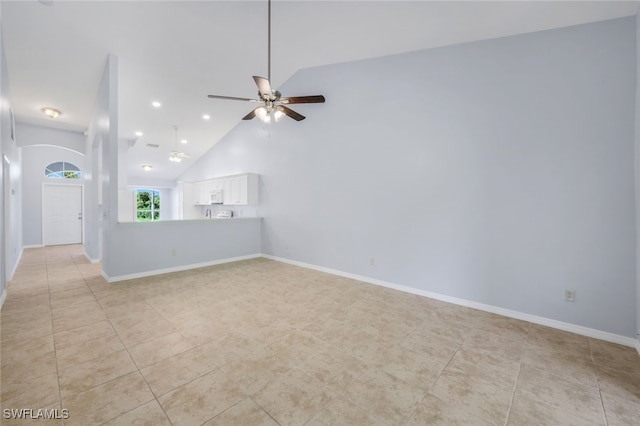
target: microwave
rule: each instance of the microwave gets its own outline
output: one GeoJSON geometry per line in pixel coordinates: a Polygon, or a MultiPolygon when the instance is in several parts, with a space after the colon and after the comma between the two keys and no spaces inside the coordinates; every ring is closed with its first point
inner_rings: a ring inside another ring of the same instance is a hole
{"type": "Polygon", "coordinates": [[[222,204],[223,202],[223,190],[221,189],[215,189],[211,191],[210,196],[210,203],[213,204],[222,204]]]}

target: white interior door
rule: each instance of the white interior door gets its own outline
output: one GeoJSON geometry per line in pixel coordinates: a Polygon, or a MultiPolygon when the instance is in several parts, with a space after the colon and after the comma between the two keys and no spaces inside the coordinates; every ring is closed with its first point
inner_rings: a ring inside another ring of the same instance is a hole
{"type": "Polygon", "coordinates": [[[47,246],[51,245],[78,244],[82,243],[82,186],[56,185],[44,185],[43,192],[43,244],[47,246]]]}

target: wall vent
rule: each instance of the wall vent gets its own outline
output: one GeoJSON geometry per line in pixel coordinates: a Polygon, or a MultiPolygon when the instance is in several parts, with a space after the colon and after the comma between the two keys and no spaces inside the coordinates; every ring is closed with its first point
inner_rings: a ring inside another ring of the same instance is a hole
{"type": "Polygon", "coordinates": [[[159,146],[159,144],[157,144],[147,143],[146,146],[152,148],[158,148],[159,146]]]}

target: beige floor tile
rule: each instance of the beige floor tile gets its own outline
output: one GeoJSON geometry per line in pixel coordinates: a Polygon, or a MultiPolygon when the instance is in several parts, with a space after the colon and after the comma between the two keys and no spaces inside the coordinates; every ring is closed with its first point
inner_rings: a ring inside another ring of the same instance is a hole
{"type": "Polygon", "coordinates": [[[1,356],[0,356],[2,365],[15,362],[30,362],[34,358],[54,350],[54,342],[53,335],[49,334],[38,338],[23,340],[12,341],[10,340],[3,341],[0,346],[1,356]]]}
{"type": "Polygon", "coordinates": [[[276,380],[281,376],[287,373],[291,367],[285,362],[266,350],[264,353],[254,353],[241,358],[236,359],[222,366],[221,371],[246,395],[250,396],[261,390],[270,382],[276,380]]]}
{"type": "Polygon", "coordinates": [[[592,386],[587,386],[550,374],[543,370],[523,365],[520,372],[515,396],[544,403],[563,410],[568,414],[582,419],[586,422],[597,422],[604,418],[603,408],[598,389],[592,386]]]}
{"type": "Polygon", "coordinates": [[[481,378],[470,376],[455,372],[444,371],[430,391],[433,395],[443,400],[461,407],[481,420],[494,424],[503,424],[506,420],[513,393],[512,389],[507,389],[503,386],[481,378]]]}
{"type": "Polygon", "coordinates": [[[54,341],[57,349],[65,348],[67,346],[77,344],[89,340],[99,338],[105,338],[108,336],[115,335],[115,331],[109,321],[101,321],[70,330],[58,332],[54,334],[54,341]]]}
{"type": "Polygon", "coordinates": [[[384,426],[389,424],[379,419],[375,418],[371,413],[370,409],[357,406],[334,394],[324,407],[305,424],[305,426],[329,426],[338,425],[361,426],[384,426]]]}
{"type": "Polygon", "coordinates": [[[231,361],[256,353],[262,353],[266,350],[262,344],[242,335],[235,333],[230,333],[226,335],[217,337],[216,339],[199,346],[203,353],[217,365],[220,367],[231,361]]]}
{"type": "Polygon", "coordinates": [[[431,394],[427,394],[421,403],[416,409],[407,423],[407,426],[432,425],[449,426],[457,425],[462,426],[470,425],[479,426],[488,426],[492,424],[483,420],[475,415],[465,410],[465,407],[451,401],[441,399],[431,394]]]}
{"type": "Polygon", "coordinates": [[[462,348],[466,348],[474,350],[480,350],[505,359],[513,361],[520,362],[524,351],[525,338],[518,333],[512,336],[507,336],[483,330],[473,330],[470,334],[464,341],[462,348]]]}
{"type": "Polygon", "coordinates": [[[265,259],[256,259],[110,284],[101,275],[101,265],[88,263],[80,245],[25,250],[0,313],[2,378],[0,399],[3,407],[71,408],[70,424],[242,424],[338,424],[507,424],[586,424],[601,424],[630,425],[640,416],[640,358],[634,349],[455,305],[265,259]]]}
{"type": "Polygon", "coordinates": [[[376,367],[412,386],[425,392],[432,386],[447,364],[441,359],[433,359],[426,355],[418,353],[400,346],[397,346],[384,352],[382,358],[376,367]]]}
{"type": "Polygon", "coordinates": [[[53,374],[57,374],[56,357],[54,351],[48,352],[33,356],[27,356],[22,359],[3,365],[1,371],[2,383],[9,383],[36,378],[53,374]]]}
{"type": "Polygon", "coordinates": [[[176,332],[148,340],[141,344],[130,347],[129,351],[134,360],[139,368],[143,368],[170,357],[193,348],[193,344],[179,333],[176,332]]]}
{"type": "Polygon", "coordinates": [[[2,403],[2,408],[20,408],[43,407],[60,400],[57,374],[53,373],[45,376],[33,377],[15,381],[2,381],[0,400],[2,403]]]}
{"type": "Polygon", "coordinates": [[[329,400],[329,396],[322,383],[299,370],[293,369],[270,382],[260,391],[252,397],[260,406],[281,425],[292,425],[303,424],[320,411],[329,400]]]}
{"type": "Polygon", "coordinates": [[[535,324],[532,324],[527,337],[527,344],[533,346],[544,348],[548,350],[563,352],[568,352],[576,356],[585,357],[590,359],[590,352],[589,339],[584,336],[535,324]]]}
{"type": "Polygon", "coordinates": [[[158,398],[161,405],[173,424],[186,426],[191,425],[200,425],[204,422],[211,419],[237,403],[246,397],[239,388],[220,371],[216,370],[190,382],[158,398]]]}
{"type": "Polygon", "coordinates": [[[605,425],[604,415],[601,419],[594,418],[589,420],[569,414],[564,408],[549,405],[535,400],[523,395],[517,394],[512,405],[507,425],[519,426],[530,424],[534,421],[536,425],[543,426],[555,426],[559,425],[568,426],[588,426],[605,425]]]}
{"type": "Polygon", "coordinates": [[[636,425],[639,423],[640,415],[640,398],[630,400],[621,398],[615,397],[603,392],[602,395],[606,419],[609,426],[636,425]]]}
{"type": "Polygon", "coordinates": [[[118,324],[114,323],[114,327],[116,331],[125,345],[130,348],[158,337],[162,337],[176,332],[177,331],[170,323],[163,319],[155,319],[151,320],[147,319],[141,320],[131,322],[127,325],[118,324]]]}
{"type": "Polygon", "coordinates": [[[620,369],[632,373],[636,373],[640,374],[640,357],[635,348],[625,346],[594,339],[589,340],[593,362],[603,367],[620,369]]]}
{"type": "Polygon", "coordinates": [[[137,370],[129,354],[125,349],[107,354],[83,363],[72,366],[66,369],[61,369],[59,373],[60,383],[60,389],[63,399],[80,393],[86,391],[99,385],[137,370]]]}
{"type": "Polygon", "coordinates": [[[381,370],[371,370],[358,378],[344,389],[344,394],[348,401],[364,409],[368,409],[371,415],[388,424],[401,424],[406,422],[425,395],[425,391],[413,387],[381,370]]]}
{"type": "Polygon", "coordinates": [[[491,382],[500,387],[506,390],[512,391],[515,385],[518,375],[520,367],[519,362],[495,356],[488,352],[465,348],[464,345],[454,356],[451,361],[444,370],[448,373],[462,377],[475,378],[491,382]]]}
{"type": "Polygon", "coordinates": [[[217,369],[216,365],[197,348],[194,348],[189,350],[165,359],[141,370],[141,372],[152,390],[156,396],[162,395],[187,383],[212,371],[217,369]]]}
{"type": "Polygon", "coordinates": [[[202,426],[240,426],[244,425],[261,426],[278,426],[278,424],[259,406],[250,398],[246,398],[215,417],[202,426]]]}
{"type": "Polygon", "coordinates": [[[631,401],[640,401],[640,373],[627,371],[616,369],[605,368],[596,366],[596,373],[600,390],[602,394],[606,394],[613,398],[618,398],[631,401]]]}
{"type": "Polygon", "coordinates": [[[63,398],[62,406],[69,410],[69,419],[65,421],[65,425],[80,425],[99,424],[124,414],[154,399],[153,395],[140,373],[136,371],[129,374],[122,376],[79,394],[63,398]]]}
{"type": "Polygon", "coordinates": [[[523,364],[540,369],[569,380],[572,380],[584,385],[597,387],[597,383],[594,365],[589,358],[577,354],[573,351],[565,350],[557,350],[555,345],[548,347],[526,345],[523,358],[523,364]]]}
{"type": "Polygon", "coordinates": [[[126,349],[118,337],[115,333],[105,336],[83,341],[79,343],[63,346],[61,344],[56,353],[58,365],[61,370],[68,370],[78,365],[112,353],[126,349]]]}
{"type": "Polygon", "coordinates": [[[151,401],[115,418],[103,424],[105,426],[157,426],[171,426],[171,423],[162,409],[156,400],[151,401]]]}
{"type": "Polygon", "coordinates": [[[297,367],[321,382],[330,389],[342,389],[367,371],[367,366],[364,362],[342,350],[336,348],[330,347],[322,350],[298,364],[297,367]]]}

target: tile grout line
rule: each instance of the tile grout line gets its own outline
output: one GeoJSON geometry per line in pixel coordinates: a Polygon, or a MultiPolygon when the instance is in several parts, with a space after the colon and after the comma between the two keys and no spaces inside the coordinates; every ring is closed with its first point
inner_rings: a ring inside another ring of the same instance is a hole
{"type": "Polygon", "coordinates": [[[598,394],[602,408],[602,413],[604,420],[604,424],[607,426],[609,425],[607,414],[605,406],[600,385],[600,380],[596,371],[596,363],[593,354],[593,350],[592,346],[591,339],[588,339],[588,343],[589,347],[591,361],[593,366],[595,378],[596,378],[596,383],[598,391],[598,394]]]}
{"type": "MultiPolygon", "coordinates": [[[[518,370],[513,388],[511,397],[504,425],[507,426],[510,418],[514,400],[515,400],[515,395],[518,387],[520,376],[521,371],[524,360],[524,354],[527,342],[526,338],[523,343],[522,350],[519,363],[518,370]]],[[[531,331],[528,330],[527,334],[531,331]]]]}
{"type": "MultiPolygon", "coordinates": [[[[49,261],[47,257],[46,249],[43,248],[45,256],[45,263],[47,274],[47,290],[49,298],[49,305],[51,322],[52,332],[52,337],[54,348],[54,355],[56,362],[56,377],[58,385],[58,390],[59,404],[61,409],[64,409],[62,395],[61,391],[60,374],[60,368],[58,358],[58,350],[56,344],[54,323],[53,320],[53,308],[51,300],[51,285],[49,279],[49,261]]],[[[64,420],[61,420],[60,424],[64,426],[64,420]]]]}

